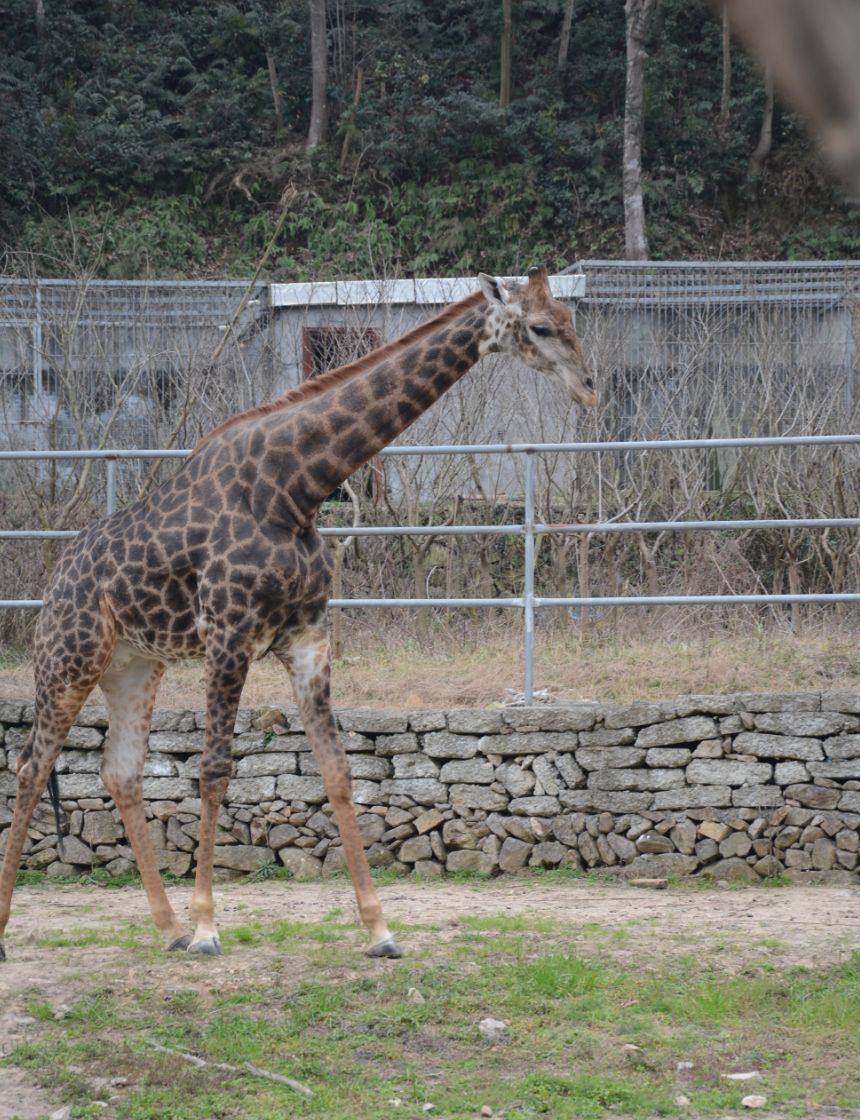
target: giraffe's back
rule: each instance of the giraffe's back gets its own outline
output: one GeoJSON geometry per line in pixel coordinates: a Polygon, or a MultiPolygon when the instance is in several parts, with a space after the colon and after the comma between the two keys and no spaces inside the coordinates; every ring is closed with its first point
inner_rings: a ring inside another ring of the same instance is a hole
{"type": "Polygon", "coordinates": [[[324,610],[332,564],[326,547],[314,529],[297,532],[294,527],[260,519],[252,507],[251,492],[235,462],[236,449],[215,447],[189,462],[153,492],[124,509],[90,525],[63,553],[49,586],[43,613],[54,629],[63,617],[85,625],[105,604],[115,620],[117,636],[143,655],[170,660],[201,656],[213,625],[221,628],[235,645],[244,645],[257,657],[288,628],[301,626],[309,612],[324,610]]]}

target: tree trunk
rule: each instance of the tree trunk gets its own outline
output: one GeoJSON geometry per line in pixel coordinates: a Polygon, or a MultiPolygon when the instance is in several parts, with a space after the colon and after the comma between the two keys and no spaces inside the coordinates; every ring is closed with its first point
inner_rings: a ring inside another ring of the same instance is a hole
{"type": "Polygon", "coordinates": [[[720,112],[718,122],[718,127],[722,133],[726,133],[729,127],[731,111],[732,74],[730,23],[729,25],[728,10],[724,5],[722,13],[722,79],[720,112]]]}
{"type": "Polygon", "coordinates": [[[343,127],[343,140],[339,162],[340,170],[344,171],[347,163],[351,141],[354,129],[355,118],[362,95],[364,74],[363,67],[359,65],[356,71],[354,95],[350,114],[343,127]]]}
{"type": "Polygon", "coordinates": [[[503,16],[503,22],[501,40],[500,63],[500,85],[499,102],[500,108],[504,109],[509,106],[511,90],[511,14],[512,0],[502,0],[503,16]]]}
{"type": "Polygon", "coordinates": [[[625,258],[633,260],[647,260],[649,255],[646,233],[642,183],[641,154],[644,117],[644,79],[646,59],[645,43],[657,0],[625,0],[627,65],[626,73],[623,160],[623,192],[625,223],[625,258]]]}
{"type": "Polygon", "coordinates": [[[35,28],[38,46],[39,62],[44,65],[45,41],[45,15],[44,0],[34,0],[34,14],[35,28]]]}
{"type": "Polygon", "coordinates": [[[306,152],[311,153],[325,139],[327,111],[327,47],[326,0],[310,0],[311,61],[312,81],[312,96],[310,122],[306,145],[306,152]]]}
{"type": "Polygon", "coordinates": [[[764,78],[765,86],[765,106],[763,112],[761,126],[757,145],[750,158],[749,170],[752,177],[756,178],[761,174],[764,164],[769,157],[772,149],[774,105],[774,90],[772,74],[770,67],[766,65],[764,78]]]}
{"type": "Polygon", "coordinates": [[[575,4],[575,0],[564,0],[563,18],[560,36],[557,63],[557,70],[562,71],[566,66],[568,61],[571,30],[575,4]]]}
{"type": "Polygon", "coordinates": [[[267,47],[266,52],[267,66],[275,117],[276,133],[276,139],[280,141],[283,136],[285,128],[281,100],[279,90],[278,76],[274,56],[267,47]]]}

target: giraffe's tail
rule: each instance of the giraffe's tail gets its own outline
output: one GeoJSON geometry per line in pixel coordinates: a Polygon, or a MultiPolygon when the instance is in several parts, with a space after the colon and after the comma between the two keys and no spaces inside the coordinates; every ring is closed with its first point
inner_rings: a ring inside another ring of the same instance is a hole
{"type": "Polygon", "coordinates": [[[57,837],[57,844],[60,855],[64,855],[64,849],[62,829],[62,810],[60,802],[60,794],[58,778],[56,769],[52,769],[47,786],[50,801],[53,809],[55,821],[57,837]]]}

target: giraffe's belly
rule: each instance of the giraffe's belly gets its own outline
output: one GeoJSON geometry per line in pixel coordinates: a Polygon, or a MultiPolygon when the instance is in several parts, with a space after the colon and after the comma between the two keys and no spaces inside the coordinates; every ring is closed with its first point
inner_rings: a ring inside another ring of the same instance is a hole
{"type": "Polygon", "coordinates": [[[138,608],[117,603],[108,597],[116,621],[117,642],[140,656],[169,662],[184,659],[201,657],[205,651],[204,638],[197,625],[197,618],[190,612],[174,616],[166,611],[155,612],[146,618],[138,608]]]}

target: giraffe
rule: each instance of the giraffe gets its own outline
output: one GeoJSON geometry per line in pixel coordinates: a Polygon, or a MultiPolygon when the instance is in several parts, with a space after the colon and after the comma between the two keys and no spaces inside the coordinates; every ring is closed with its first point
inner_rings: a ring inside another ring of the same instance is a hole
{"type": "Polygon", "coordinates": [[[201,440],[177,473],[137,502],[90,525],[66,549],[55,568],[35,630],[33,652],[36,698],[32,733],[17,762],[17,796],[0,879],[0,961],[14,885],[29,822],[76,716],[97,683],[105,697],[109,723],[100,775],[119,812],[136,859],[153,918],[167,949],[221,955],[211,886],[218,812],[230,778],[232,734],[243,687],[251,661],[270,653],[284,665],[334,813],[372,957],[397,957],[401,953],[385,922],[358,828],[347,758],[336,730],[330,699],[330,654],[325,615],[333,561],[313,521],[322,502],[351,474],[409,426],[486,353],[515,354],[530,368],[559,376],[574,401],[588,409],[597,399],[568,308],[552,297],[545,268],[536,265],[522,284],[479,274],[480,289],[373,353],[223,422],[201,440]],[[190,913],[194,933],[184,930],[165,892],[144,815],[142,776],[156,691],[168,661],[199,657],[205,663],[206,723],[200,770],[201,817],[190,913]]]}

